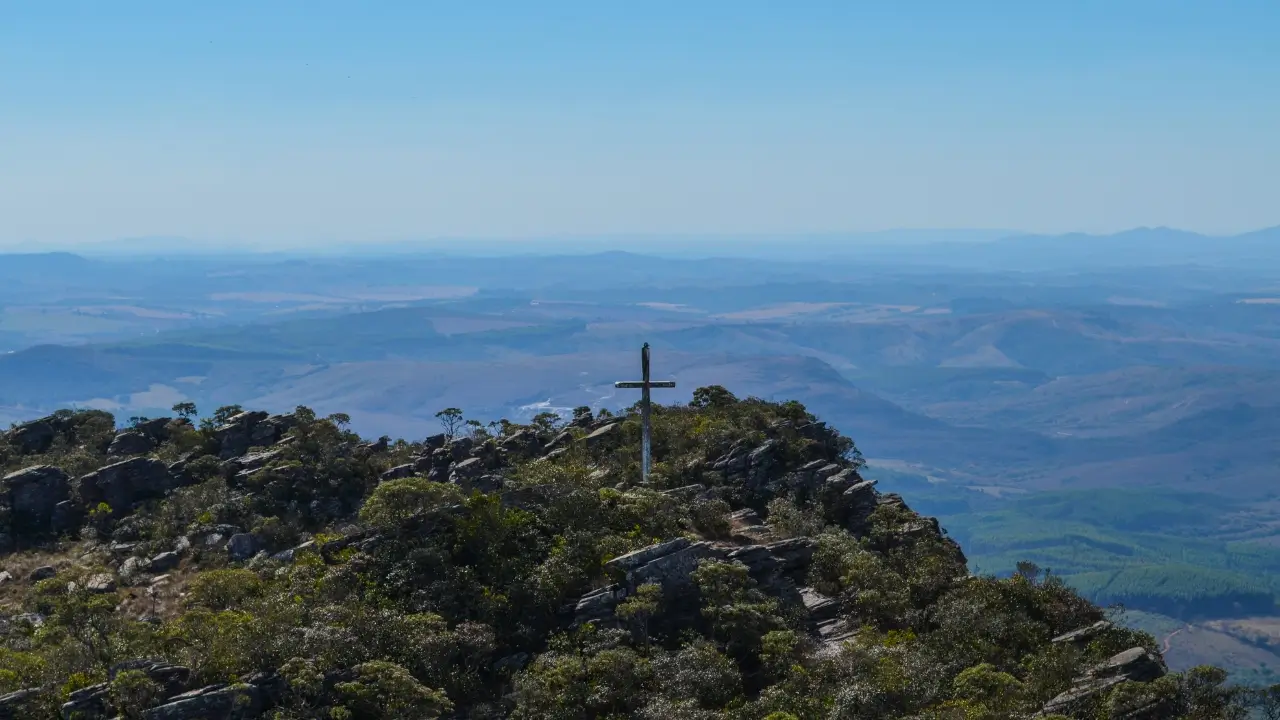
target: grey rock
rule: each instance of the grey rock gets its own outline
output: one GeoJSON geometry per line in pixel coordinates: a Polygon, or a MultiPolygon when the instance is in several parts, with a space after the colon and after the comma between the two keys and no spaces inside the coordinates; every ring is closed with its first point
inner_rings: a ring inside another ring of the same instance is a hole
{"type": "Polygon", "coordinates": [[[129,430],[118,433],[113,439],[107,450],[107,454],[113,456],[121,456],[138,455],[148,453],[156,447],[156,442],[150,437],[140,432],[129,430]]]}
{"type": "Polygon", "coordinates": [[[1113,628],[1113,624],[1105,619],[1091,625],[1068,632],[1053,638],[1050,642],[1058,644],[1086,645],[1100,635],[1113,628]]]}
{"type": "Polygon", "coordinates": [[[5,434],[5,439],[23,455],[41,454],[49,450],[57,434],[59,422],[53,417],[48,417],[19,424],[5,434]]]}
{"type": "Polygon", "coordinates": [[[468,457],[475,443],[471,438],[463,436],[455,438],[449,442],[447,447],[452,460],[456,462],[468,457]]]}
{"type": "Polygon", "coordinates": [[[433,463],[433,459],[430,454],[426,454],[413,459],[411,466],[415,474],[416,473],[426,474],[432,469],[433,463]]]}
{"type": "Polygon", "coordinates": [[[12,525],[15,532],[48,532],[54,528],[54,516],[58,504],[68,500],[70,492],[69,478],[60,468],[43,465],[26,468],[6,475],[0,482],[0,490],[12,511],[12,525]]]}
{"type": "Polygon", "coordinates": [[[102,573],[91,576],[85,581],[85,588],[88,592],[101,594],[105,594],[115,592],[117,587],[115,578],[109,574],[102,573]]]}
{"type": "Polygon", "coordinates": [[[74,501],[69,499],[58,503],[54,508],[51,518],[51,529],[56,533],[65,533],[73,530],[80,526],[84,514],[83,509],[74,501]]]}
{"type": "Polygon", "coordinates": [[[499,441],[499,447],[511,455],[519,457],[527,457],[533,454],[538,445],[538,437],[532,430],[522,429],[503,438],[499,441]]]}
{"type": "Polygon", "coordinates": [[[150,659],[135,659],[115,664],[108,669],[108,679],[113,681],[119,673],[129,671],[140,671],[161,687],[161,698],[169,698],[185,690],[192,674],[190,669],[184,666],[176,665],[160,660],[150,659]]]}
{"type": "Polygon", "coordinates": [[[253,429],[269,417],[268,413],[256,411],[240,413],[228,419],[226,423],[215,429],[214,436],[219,445],[219,457],[224,460],[243,455],[253,446],[252,439],[253,429]]]}
{"type": "Polygon", "coordinates": [[[662,494],[682,502],[688,502],[709,497],[709,488],[702,484],[692,484],[662,491],[662,494]]]}
{"type": "Polygon", "coordinates": [[[812,588],[804,587],[799,590],[801,600],[811,619],[818,623],[835,619],[839,612],[840,604],[837,600],[823,595],[812,588]]]}
{"type": "Polygon", "coordinates": [[[30,704],[39,697],[42,692],[41,688],[27,688],[0,695],[0,720],[17,720],[34,717],[34,709],[30,704]]]}
{"type": "Polygon", "coordinates": [[[430,450],[434,450],[443,448],[447,442],[447,436],[442,433],[426,437],[424,441],[424,446],[430,450]]]}
{"type": "Polygon", "coordinates": [[[6,570],[0,572],[0,586],[8,582],[13,579],[13,576],[6,570]]]}
{"type": "Polygon", "coordinates": [[[109,690],[109,683],[100,683],[95,685],[82,688],[69,694],[67,702],[60,707],[60,715],[63,720],[95,720],[107,717],[109,690]]]}
{"type": "Polygon", "coordinates": [[[505,486],[506,481],[503,476],[496,474],[486,474],[469,482],[469,489],[477,490],[483,493],[492,493],[501,491],[505,486]]]}
{"type": "Polygon", "coordinates": [[[296,425],[298,419],[293,415],[272,415],[259,411],[251,411],[238,414],[228,419],[227,423],[215,429],[215,438],[219,444],[219,456],[223,460],[243,456],[252,447],[266,447],[280,442],[286,433],[296,425]]]}
{"type": "Polygon", "coordinates": [[[494,663],[493,669],[498,672],[515,672],[520,670],[527,666],[531,658],[530,653],[520,652],[505,656],[494,663]]]}
{"type": "Polygon", "coordinates": [[[378,477],[382,481],[401,479],[413,476],[416,472],[414,464],[404,464],[390,468],[378,477]]]}
{"type": "Polygon", "coordinates": [[[1150,682],[1167,674],[1167,669],[1161,659],[1144,648],[1136,647],[1120,653],[1092,668],[1074,681],[1072,687],[1050,700],[1040,712],[1045,715],[1054,714],[1069,714],[1108,692],[1117,685],[1126,682],[1150,682]]]}
{"type": "Polygon", "coordinates": [[[254,556],[259,550],[259,541],[257,537],[250,533],[238,533],[230,537],[227,543],[227,549],[229,557],[234,561],[241,561],[246,560],[254,556]]]}
{"type": "Polygon", "coordinates": [[[236,476],[240,478],[247,478],[266,467],[272,461],[281,456],[282,452],[279,448],[260,452],[246,454],[242,456],[233,458],[227,461],[224,467],[227,474],[236,476]]]}
{"type": "Polygon", "coordinates": [[[556,435],[553,439],[544,445],[543,450],[546,454],[558,449],[562,449],[573,442],[573,436],[572,432],[565,430],[556,435]]]}
{"type": "Polygon", "coordinates": [[[259,717],[267,708],[268,700],[265,693],[255,685],[247,683],[239,683],[231,685],[212,685],[172,697],[165,704],[143,711],[143,720],[246,720],[259,717]]]}
{"type": "Polygon", "coordinates": [[[612,620],[617,606],[628,594],[626,589],[620,584],[614,584],[588,593],[582,596],[574,607],[574,623],[579,625],[598,622],[606,622],[612,620]]]}
{"type": "Polygon", "coordinates": [[[686,538],[681,537],[646,547],[612,559],[605,563],[606,569],[620,572],[626,574],[658,558],[691,546],[692,542],[686,538]]]}
{"type": "Polygon", "coordinates": [[[11,623],[16,624],[25,624],[35,628],[39,628],[43,626],[45,622],[45,616],[38,613],[22,613],[11,618],[11,623]]]}
{"type": "Polygon", "coordinates": [[[120,566],[117,572],[120,577],[128,579],[143,572],[147,564],[145,560],[139,557],[131,556],[124,561],[120,566]]]}
{"type": "Polygon", "coordinates": [[[485,468],[484,463],[479,457],[470,457],[459,462],[453,465],[450,475],[450,482],[455,484],[464,485],[484,472],[485,468]]]}
{"type": "Polygon", "coordinates": [[[307,541],[295,547],[284,550],[273,555],[270,557],[274,560],[285,562],[290,562],[296,557],[297,553],[314,548],[316,544],[314,541],[307,541]]]}
{"type": "Polygon", "coordinates": [[[652,582],[661,585],[666,593],[683,590],[692,584],[692,574],[702,559],[717,557],[723,557],[723,551],[707,542],[698,542],[653,560],[628,573],[628,581],[633,587],[652,582]]]}
{"type": "Polygon", "coordinates": [[[46,566],[48,565],[35,568],[29,575],[29,580],[34,583],[43,580],[52,578],[57,575],[56,569],[52,566],[46,566]]]}
{"type": "Polygon", "coordinates": [[[187,552],[192,546],[192,542],[190,537],[183,535],[176,540],[174,544],[174,552],[181,554],[187,552]]]}
{"type": "Polygon", "coordinates": [[[147,420],[136,425],[133,430],[149,438],[158,444],[169,439],[170,435],[169,425],[174,422],[173,418],[164,417],[147,420]]]}
{"type": "Polygon", "coordinates": [[[589,448],[599,448],[614,442],[620,440],[621,432],[619,423],[611,423],[595,430],[586,436],[585,441],[589,448]]]}
{"type": "Polygon", "coordinates": [[[176,484],[165,463],[151,458],[139,457],[110,465],[80,478],[78,483],[81,500],[91,507],[105,501],[115,512],[130,512],[137,502],[161,497],[176,484]]]}
{"type": "Polygon", "coordinates": [[[150,572],[161,573],[177,567],[181,560],[179,553],[170,551],[159,554],[152,558],[147,564],[147,568],[150,572]]]}

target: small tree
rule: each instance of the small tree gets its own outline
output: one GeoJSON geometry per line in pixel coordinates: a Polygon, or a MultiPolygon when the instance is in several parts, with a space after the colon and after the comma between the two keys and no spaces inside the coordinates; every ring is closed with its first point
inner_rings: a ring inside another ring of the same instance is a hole
{"type": "Polygon", "coordinates": [[[217,408],[213,416],[213,420],[214,424],[219,425],[225,424],[233,417],[243,412],[243,408],[239,405],[228,405],[217,408]]]}
{"type": "Polygon", "coordinates": [[[162,688],[145,673],[139,670],[126,670],[116,675],[109,685],[109,692],[114,705],[122,713],[123,717],[130,719],[142,718],[144,711],[151,707],[161,696],[162,688]]]}
{"type": "Polygon", "coordinates": [[[463,413],[459,408],[451,407],[438,412],[435,416],[441,423],[445,431],[446,437],[452,440],[456,435],[458,429],[463,426],[464,422],[463,413]]]}
{"type": "Polygon", "coordinates": [[[719,385],[698,388],[694,390],[690,406],[697,408],[715,408],[726,407],[739,401],[729,390],[719,385]]]}
{"type": "Polygon", "coordinates": [[[329,415],[327,419],[340,429],[344,429],[350,424],[350,416],[345,413],[336,413],[329,415]]]}
{"type": "Polygon", "coordinates": [[[195,403],[188,401],[184,401],[174,405],[171,409],[178,417],[190,420],[196,417],[198,413],[197,407],[195,403]]]}
{"type": "Polygon", "coordinates": [[[562,419],[560,415],[552,412],[543,412],[536,415],[532,418],[531,422],[541,433],[552,433],[558,430],[562,419]]]}
{"type": "Polygon", "coordinates": [[[616,609],[616,614],[619,618],[632,621],[635,626],[635,632],[639,641],[647,647],[649,642],[649,621],[659,610],[662,592],[661,585],[653,583],[646,583],[637,587],[635,593],[618,605],[616,609]]]}

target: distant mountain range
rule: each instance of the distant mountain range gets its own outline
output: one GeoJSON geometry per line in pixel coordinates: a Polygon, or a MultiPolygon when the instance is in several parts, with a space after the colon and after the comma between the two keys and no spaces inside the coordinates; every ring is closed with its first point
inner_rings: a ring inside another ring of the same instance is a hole
{"type": "Polygon", "coordinates": [[[393,256],[435,254],[476,257],[500,257],[514,254],[577,255],[616,251],[672,257],[729,257],[801,261],[836,257],[876,262],[976,269],[1039,270],[1193,264],[1244,266],[1257,262],[1280,266],[1280,226],[1229,236],[1214,236],[1169,228],[1138,228],[1110,234],[1039,235],[999,229],[910,229],[852,233],[772,235],[701,235],[675,236],[611,235],[594,237],[501,239],[451,238],[288,247],[266,243],[204,241],[181,238],[136,238],[62,246],[55,248],[97,257],[180,256],[213,256],[231,254],[257,254],[282,257],[349,256],[393,256]]]}

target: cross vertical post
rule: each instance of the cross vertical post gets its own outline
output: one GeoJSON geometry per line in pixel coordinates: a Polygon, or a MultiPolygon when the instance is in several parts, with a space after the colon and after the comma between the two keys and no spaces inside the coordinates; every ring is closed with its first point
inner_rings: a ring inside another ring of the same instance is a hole
{"type": "Polygon", "coordinates": [[[642,481],[647,482],[651,465],[651,388],[675,388],[675,381],[652,381],[650,374],[650,344],[644,343],[641,354],[642,376],[642,381],[620,381],[615,383],[615,388],[636,389],[641,389],[642,453],[641,463],[642,475],[642,481]]]}

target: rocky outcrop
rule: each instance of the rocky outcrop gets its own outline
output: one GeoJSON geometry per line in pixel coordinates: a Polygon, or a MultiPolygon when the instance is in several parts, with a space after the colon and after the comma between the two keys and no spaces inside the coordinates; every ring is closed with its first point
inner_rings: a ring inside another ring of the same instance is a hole
{"type": "Polygon", "coordinates": [[[27,688],[0,695],[0,720],[18,720],[35,717],[32,705],[34,700],[39,697],[42,692],[41,688],[27,688]]]}
{"type": "Polygon", "coordinates": [[[65,472],[56,467],[45,465],[31,467],[9,474],[0,481],[0,504],[8,508],[10,513],[11,533],[45,534],[66,529],[58,527],[55,518],[58,505],[69,498],[70,482],[65,472]]]}
{"type": "Polygon", "coordinates": [[[230,537],[227,542],[227,550],[229,558],[235,561],[242,561],[247,560],[255,555],[260,549],[261,544],[257,536],[250,533],[238,533],[230,537]]]}
{"type": "Polygon", "coordinates": [[[620,424],[615,422],[602,426],[588,434],[584,439],[587,446],[592,449],[600,449],[612,445],[621,440],[622,433],[620,424]]]}
{"type": "Polygon", "coordinates": [[[1053,638],[1051,642],[1055,644],[1067,644],[1082,647],[1113,628],[1113,624],[1105,619],[1091,625],[1068,632],[1053,638]]]}
{"type": "Polygon", "coordinates": [[[1116,686],[1125,682],[1150,682],[1167,674],[1167,668],[1159,656],[1142,647],[1135,647],[1120,653],[1093,668],[1075,680],[1071,688],[1055,697],[1044,706],[1042,715],[1069,714],[1088,705],[1103,696],[1116,686]]]}
{"type": "Polygon", "coordinates": [[[241,412],[229,418],[227,422],[215,430],[214,436],[219,446],[219,457],[224,460],[244,455],[253,447],[264,447],[272,445],[280,441],[286,433],[296,425],[296,418],[292,415],[273,415],[260,411],[241,412]]]}
{"type": "Polygon", "coordinates": [[[260,717],[268,707],[267,695],[260,687],[247,683],[208,686],[173,697],[167,703],[144,711],[142,718],[148,720],[247,720],[260,717]]]}
{"type": "Polygon", "coordinates": [[[105,501],[115,512],[130,512],[138,502],[161,497],[169,490],[176,486],[178,480],[170,473],[168,467],[161,461],[145,457],[131,459],[102,468],[81,478],[78,483],[79,496],[84,504],[91,507],[105,501]]]}
{"type": "Polygon", "coordinates": [[[379,478],[381,481],[385,481],[406,478],[415,475],[417,471],[414,464],[410,463],[396,466],[389,469],[382,473],[379,478]]]}
{"type": "Polygon", "coordinates": [[[676,606],[696,595],[692,580],[693,573],[704,559],[715,559],[742,564],[760,589],[786,603],[803,603],[795,581],[807,571],[817,542],[806,537],[766,544],[737,547],[704,541],[695,542],[685,538],[677,538],[635,551],[608,561],[604,567],[618,582],[583,595],[574,608],[574,623],[612,622],[614,608],[643,584],[656,584],[662,587],[664,600],[676,606]]]}
{"type": "Polygon", "coordinates": [[[132,430],[127,430],[119,433],[114,437],[107,451],[109,456],[121,456],[138,455],[148,453],[156,447],[156,442],[151,438],[140,432],[132,430]]]}
{"type": "Polygon", "coordinates": [[[63,424],[61,420],[55,416],[50,416],[17,425],[4,434],[4,439],[20,453],[26,455],[41,454],[49,450],[63,424]]]}
{"type": "MultiPolygon", "coordinates": [[[[140,659],[120,663],[110,668],[107,682],[82,688],[71,693],[60,709],[60,716],[65,720],[94,720],[107,718],[111,715],[110,692],[110,681],[124,671],[140,671],[159,686],[160,693],[159,698],[164,701],[184,691],[191,676],[190,668],[155,660],[140,659]]],[[[195,717],[216,717],[212,716],[190,716],[195,717]]]]}

